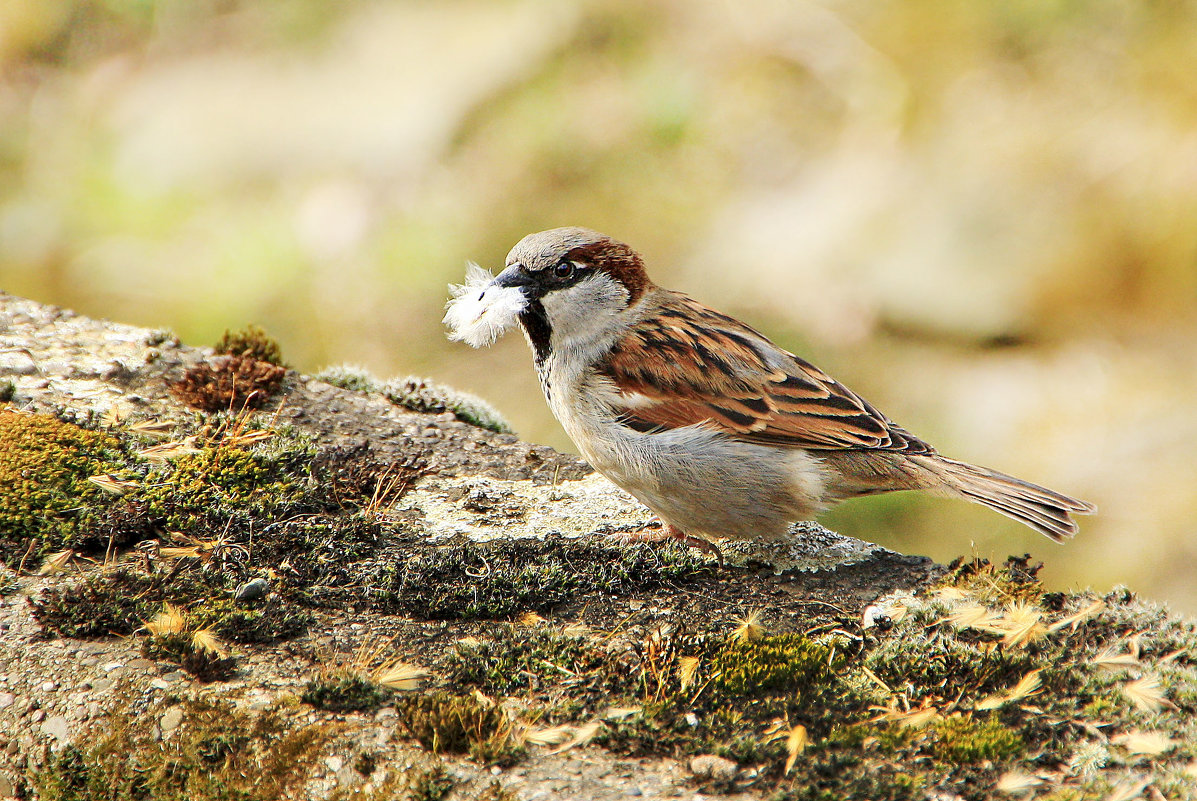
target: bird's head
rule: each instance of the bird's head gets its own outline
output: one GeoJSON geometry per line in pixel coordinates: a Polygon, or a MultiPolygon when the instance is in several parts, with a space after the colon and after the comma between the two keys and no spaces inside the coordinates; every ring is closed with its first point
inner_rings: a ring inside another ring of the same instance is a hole
{"type": "Polygon", "coordinates": [[[584,341],[610,329],[613,322],[651,287],[640,256],[630,247],[607,236],[585,228],[570,227],[547,230],[524,237],[508,254],[505,268],[496,278],[472,264],[465,285],[451,287],[454,297],[449,303],[445,321],[451,328],[450,337],[477,347],[488,345],[515,323],[522,323],[538,359],[567,341],[584,341]]]}

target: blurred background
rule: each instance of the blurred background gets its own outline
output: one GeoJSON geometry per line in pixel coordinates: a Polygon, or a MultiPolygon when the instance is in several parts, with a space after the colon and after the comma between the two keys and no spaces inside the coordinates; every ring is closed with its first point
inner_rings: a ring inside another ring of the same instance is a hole
{"type": "Polygon", "coordinates": [[[445,340],[440,320],[448,282],[461,280],[467,258],[495,268],[524,233],[561,225],[586,225],[625,240],[646,254],[654,279],[741,317],[842,380],[947,454],[1016,474],[1099,504],[1077,539],[1062,548],[995,514],[957,502],[903,495],[850,502],[823,520],[842,532],[943,560],[972,551],[991,558],[1031,550],[1052,586],[1129,586],[1197,613],[1197,30],[1197,1],[831,0],[468,1],[4,0],[0,5],[0,289],[126,323],[174,329],[189,345],[211,345],[225,330],[256,322],[281,341],[291,365],[305,371],[351,361],[382,377],[421,373],[491,399],[524,438],[573,450],[544,404],[521,336],[479,353],[445,340]]]}

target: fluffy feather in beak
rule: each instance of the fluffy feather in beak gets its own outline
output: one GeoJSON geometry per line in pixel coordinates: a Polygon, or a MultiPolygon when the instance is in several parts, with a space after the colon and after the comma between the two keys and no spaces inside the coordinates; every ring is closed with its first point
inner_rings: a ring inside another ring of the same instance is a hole
{"type": "Polygon", "coordinates": [[[468,263],[465,284],[448,286],[453,298],[446,305],[447,311],[442,321],[450,328],[449,339],[465,342],[476,348],[490,345],[516,323],[528,303],[521,286],[506,285],[501,274],[498,280],[488,271],[473,263],[468,263]]]}

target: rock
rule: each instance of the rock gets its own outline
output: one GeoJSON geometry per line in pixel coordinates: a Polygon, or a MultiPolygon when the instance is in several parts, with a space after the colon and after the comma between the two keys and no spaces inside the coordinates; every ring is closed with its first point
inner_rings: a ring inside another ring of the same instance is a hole
{"type": "Polygon", "coordinates": [[[692,773],[697,777],[714,781],[727,782],[734,780],[739,771],[738,764],[728,759],[711,754],[704,754],[693,757],[688,764],[692,773]]]}
{"type": "Polygon", "coordinates": [[[163,714],[159,720],[159,727],[163,734],[170,732],[177,728],[183,720],[183,709],[177,705],[169,709],[163,714]]]}
{"type": "Polygon", "coordinates": [[[7,693],[0,693],[0,709],[4,709],[13,705],[16,700],[16,694],[5,692],[7,693]]]}
{"type": "Polygon", "coordinates": [[[56,715],[45,720],[41,727],[44,734],[54,737],[62,744],[70,740],[70,726],[68,721],[64,716],[56,715]]]}
{"type": "Polygon", "coordinates": [[[246,582],[238,587],[234,594],[234,600],[241,602],[256,600],[263,597],[268,593],[270,586],[269,580],[259,577],[246,582]]]}

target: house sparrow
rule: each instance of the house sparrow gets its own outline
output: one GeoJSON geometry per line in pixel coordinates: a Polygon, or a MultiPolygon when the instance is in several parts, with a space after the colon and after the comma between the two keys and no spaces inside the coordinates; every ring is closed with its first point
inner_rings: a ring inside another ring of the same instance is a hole
{"type": "Polygon", "coordinates": [[[656,286],[647,276],[641,256],[626,245],[594,231],[571,227],[530,234],[513,247],[498,277],[471,264],[465,286],[453,286],[445,318],[451,337],[477,347],[488,345],[518,321],[525,332],[548,404],[586,461],[655,512],[665,526],[662,533],[722,556],[705,537],[776,539],[785,534],[791,521],[808,520],[841,500],[897,490],[922,490],[981,503],[1058,541],[1077,533],[1071,513],[1093,513],[1093,505],[998,472],[944,457],[839,382],[741,322],[705,306],[683,294],[656,286]]]}

